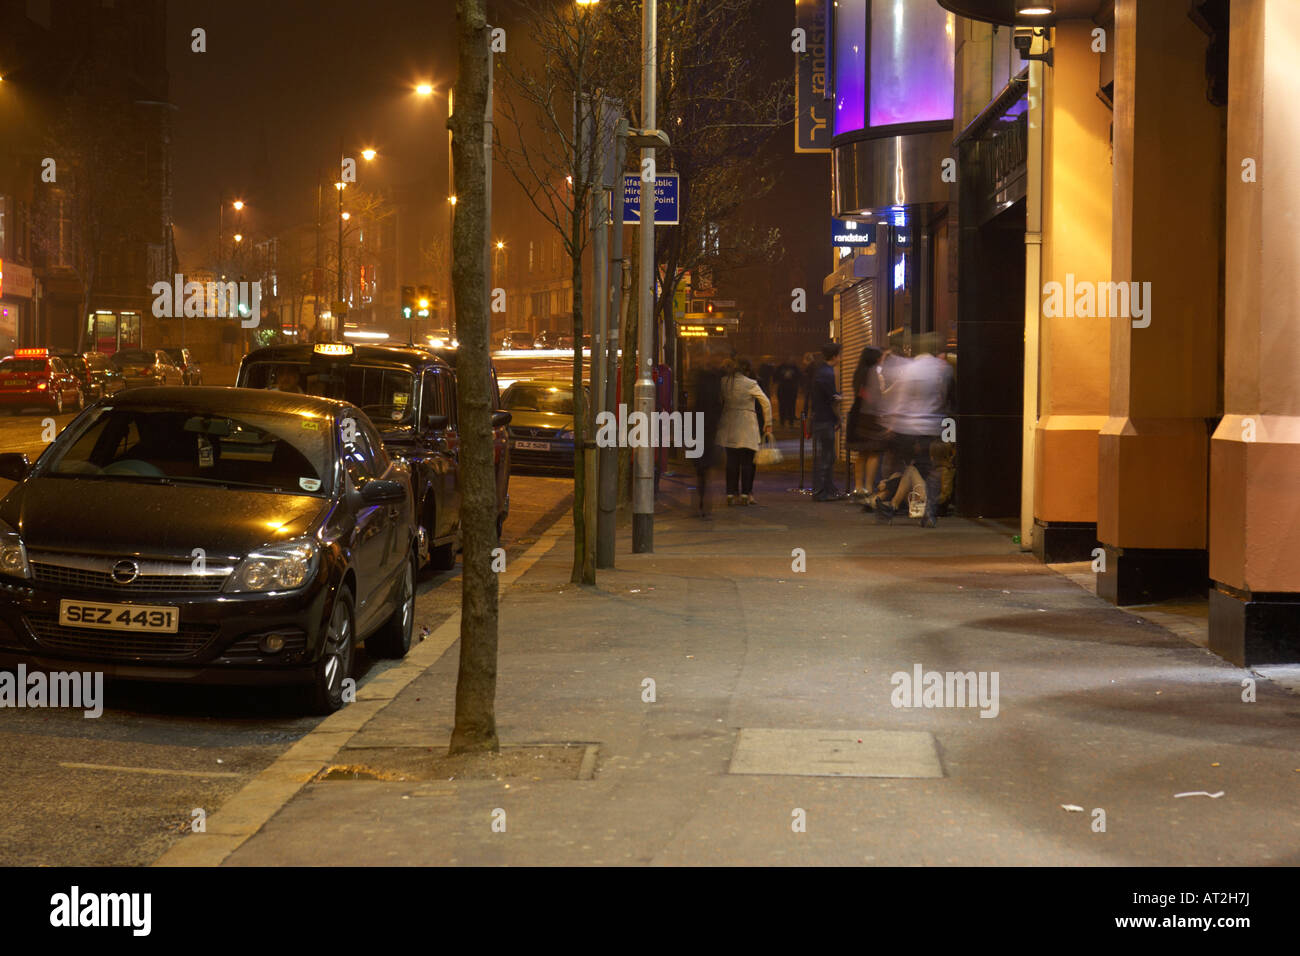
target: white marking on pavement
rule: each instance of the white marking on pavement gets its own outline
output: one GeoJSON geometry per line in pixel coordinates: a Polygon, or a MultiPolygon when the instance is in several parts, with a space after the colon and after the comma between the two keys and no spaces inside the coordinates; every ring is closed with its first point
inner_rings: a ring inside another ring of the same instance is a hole
{"type": "Polygon", "coordinates": [[[64,768],[147,774],[154,775],[172,775],[202,778],[214,777],[231,778],[239,778],[246,775],[237,772],[219,771],[197,771],[161,768],[136,767],[72,762],[60,762],[59,766],[64,768]]]}

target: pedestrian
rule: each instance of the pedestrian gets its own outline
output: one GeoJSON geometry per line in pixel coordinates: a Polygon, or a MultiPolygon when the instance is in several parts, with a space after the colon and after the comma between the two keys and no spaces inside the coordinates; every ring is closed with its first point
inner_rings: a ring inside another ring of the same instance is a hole
{"type": "Polygon", "coordinates": [[[709,518],[708,489],[710,471],[717,462],[717,432],[723,409],[722,386],[722,361],[715,352],[707,356],[705,363],[696,373],[691,411],[700,416],[698,420],[702,425],[702,443],[701,454],[695,461],[697,484],[698,514],[700,518],[709,518]]]}
{"type": "Polygon", "coordinates": [[[796,419],[796,410],[801,374],[797,356],[791,354],[785,362],[776,369],[775,378],[779,409],[779,421],[784,426],[794,426],[796,419]]]}
{"type": "Polygon", "coordinates": [[[813,485],[813,500],[822,502],[834,500],[839,497],[839,490],[835,487],[832,474],[835,460],[835,432],[840,423],[837,405],[840,399],[836,386],[834,366],[839,357],[841,346],[835,342],[829,342],[822,348],[820,360],[815,362],[811,378],[810,404],[814,450],[813,485]]]}
{"type": "Polygon", "coordinates": [[[763,356],[757,370],[756,379],[764,392],[770,399],[772,395],[773,378],[775,374],[775,368],[773,356],[763,356]]]}
{"type": "Polygon", "coordinates": [[[752,493],[755,470],[754,459],[760,445],[760,426],[755,400],[761,409],[763,417],[762,435],[770,439],[772,415],[770,402],[752,375],[752,367],[747,359],[740,358],[725,365],[721,386],[723,409],[718,432],[718,442],[726,451],[727,504],[747,505],[756,503],[752,493]]]}
{"type": "Polygon", "coordinates": [[[854,398],[845,427],[846,449],[856,457],[856,482],[851,494],[856,498],[866,498],[875,484],[880,458],[887,444],[887,434],[880,417],[885,387],[880,366],[883,351],[873,346],[867,346],[861,352],[852,380],[854,398]]]}
{"type": "MultiPolygon", "coordinates": [[[[890,450],[900,466],[913,465],[925,483],[926,499],[925,512],[921,520],[921,527],[935,528],[938,503],[941,495],[941,476],[931,459],[930,445],[942,433],[944,420],[950,412],[953,373],[948,361],[931,354],[922,354],[901,367],[901,375],[890,386],[884,421],[891,433],[890,450]]],[[[893,518],[895,510],[891,504],[881,504],[876,511],[878,520],[886,524],[893,518]]]]}

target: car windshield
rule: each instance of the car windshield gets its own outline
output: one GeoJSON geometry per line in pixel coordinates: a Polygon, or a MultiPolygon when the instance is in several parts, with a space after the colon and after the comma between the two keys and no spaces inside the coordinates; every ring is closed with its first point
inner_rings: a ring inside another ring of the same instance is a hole
{"type": "Polygon", "coordinates": [[[19,373],[42,372],[47,371],[47,359],[21,359],[5,358],[0,364],[0,374],[7,373],[19,373]]]}
{"type": "Polygon", "coordinates": [[[568,387],[538,383],[514,383],[506,391],[502,400],[504,410],[527,412],[541,412],[566,415],[573,415],[574,409],[572,388],[568,387]]]}
{"type": "Polygon", "coordinates": [[[297,494],[329,494],[332,490],[333,434],[326,420],[291,414],[244,412],[233,415],[217,409],[180,409],[173,407],[107,407],[94,410],[75,436],[53,448],[51,460],[42,472],[52,477],[173,484],[188,483],[248,487],[297,494]]]}
{"type": "Polygon", "coordinates": [[[155,354],[141,350],[126,350],[115,353],[110,360],[117,366],[128,365],[153,365],[155,361],[155,354]]]}
{"type": "Polygon", "coordinates": [[[347,363],[304,363],[267,361],[255,363],[249,366],[243,383],[245,387],[273,389],[344,400],[359,407],[380,429],[411,425],[414,421],[413,397],[415,376],[411,369],[387,368],[347,363]]]}

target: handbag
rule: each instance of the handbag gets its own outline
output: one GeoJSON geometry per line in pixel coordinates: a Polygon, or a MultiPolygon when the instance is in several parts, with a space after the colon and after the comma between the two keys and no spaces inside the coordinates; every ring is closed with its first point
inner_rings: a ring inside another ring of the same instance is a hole
{"type": "Polygon", "coordinates": [[[760,449],[756,452],[755,459],[755,465],[769,466],[781,464],[783,460],[783,456],[780,450],[773,445],[770,437],[764,437],[760,449]]]}

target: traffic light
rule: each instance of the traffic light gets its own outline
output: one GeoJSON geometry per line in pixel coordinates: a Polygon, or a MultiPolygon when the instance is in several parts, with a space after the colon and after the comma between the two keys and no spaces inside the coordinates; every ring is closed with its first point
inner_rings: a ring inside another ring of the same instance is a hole
{"type": "Polygon", "coordinates": [[[416,303],[417,307],[417,314],[422,317],[429,317],[433,299],[433,295],[431,287],[422,285],[418,287],[417,299],[416,303]]]}
{"type": "Polygon", "coordinates": [[[412,319],[416,306],[416,291],[414,286],[401,286],[401,305],[402,315],[404,319],[412,319]]]}

